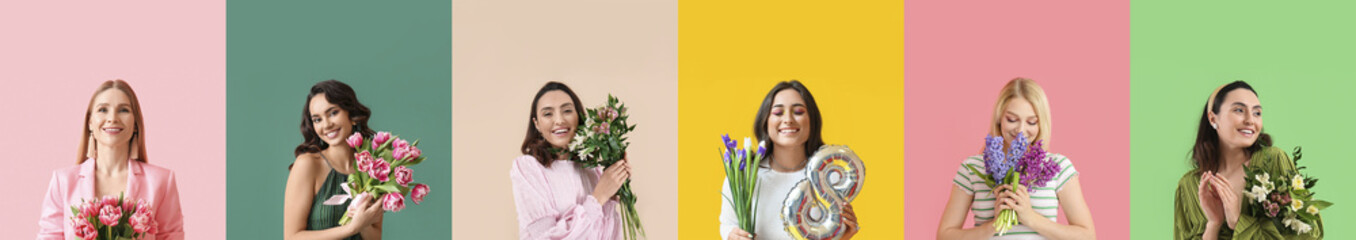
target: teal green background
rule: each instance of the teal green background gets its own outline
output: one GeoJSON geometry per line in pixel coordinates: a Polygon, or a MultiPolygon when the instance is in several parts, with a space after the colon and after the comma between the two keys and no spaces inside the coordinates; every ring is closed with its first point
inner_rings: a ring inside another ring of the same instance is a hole
{"type": "Polygon", "coordinates": [[[1263,107],[1263,131],[1272,135],[1277,146],[1288,151],[1299,145],[1305,149],[1300,164],[1310,167],[1303,172],[1319,178],[1316,197],[1337,203],[1322,214],[1329,239],[1356,236],[1356,229],[1344,227],[1356,223],[1356,193],[1347,185],[1354,182],[1352,150],[1356,132],[1351,123],[1356,114],[1351,108],[1356,87],[1356,16],[1356,2],[1266,1],[1154,1],[1135,0],[1131,4],[1131,236],[1135,239],[1172,239],[1174,195],[1178,179],[1191,168],[1188,157],[1195,137],[1196,126],[1209,94],[1218,87],[1234,80],[1246,80],[1257,90],[1263,107]]]}
{"type": "Polygon", "coordinates": [[[428,160],[415,167],[415,181],[430,184],[432,191],[420,206],[408,201],[405,211],[385,214],[384,237],[392,239],[449,239],[451,232],[451,1],[289,1],[231,0],[227,5],[227,237],[231,239],[280,239],[282,232],[282,205],[288,165],[294,161],[293,150],[302,140],[299,127],[302,109],[310,86],[319,81],[335,78],[354,87],[360,101],[373,110],[370,127],[399,134],[403,137],[422,140],[420,146],[428,160]]]}

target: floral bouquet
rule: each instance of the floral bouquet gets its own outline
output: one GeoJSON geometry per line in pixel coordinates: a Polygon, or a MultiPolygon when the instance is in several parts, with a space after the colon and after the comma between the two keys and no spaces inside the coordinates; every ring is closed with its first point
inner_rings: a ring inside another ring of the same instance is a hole
{"type": "MultiPolygon", "coordinates": [[[[636,127],[627,123],[628,115],[626,106],[617,98],[609,94],[607,104],[596,108],[587,109],[582,128],[577,128],[575,137],[569,146],[567,151],[576,155],[573,161],[587,168],[611,166],[625,157],[626,149],[629,145],[626,135],[636,127]]],[[[622,216],[627,239],[635,239],[638,233],[641,237],[645,234],[635,205],[637,198],[633,192],[629,180],[620,187],[616,195],[622,205],[622,216]]]]}
{"type": "MultiPolygon", "coordinates": [[[[421,163],[426,158],[421,155],[421,150],[417,148],[418,140],[411,143],[405,140],[394,136],[388,132],[378,132],[370,139],[366,139],[359,133],[355,133],[346,140],[349,146],[355,149],[354,164],[359,173],[351,174],[346,183],[340,186],[349,194],[335,195],[323,203],[327,205],[339,205],[350,199],[357,199],[361,196],[375,196],[374,200],[382,201],[382,206],[385,211],[398,212],[405,208],[405,197],[407,193],[416,204],[420,204],[431,189],[427,185],[413,182],[413,169],[408,167],[421,163]]],[[[352,219],[351,212],[355,210],[357,204],[352,204],[340,220],[341,225],[349,223],[352,219]]]]}
{"type": "MultiPolygon", "coordinates": [[[[1015,139],[1010,143],[1009,150],[1006,154],[1002,151],[1003,138],[998,136],[986,136],[986,146],[983,156],[985,164],[985,171],[979,171],[972,166],[966,165],[968,169],[983,179],[991,189],[1005,184],[1009,185],[1020,184],[1026,187],[1028,192],[1034,192],[1037,187],[1043,186],[1055,177],[1061,169],[1057,163],[1048,159],[1046,152],[1043,148],[1043,140],[1039,140],[1028,147],[1024,133],[1018,133],[1015,139]]],[[[1000,236],[1019,223],[1015,212],[1009,208],[1000,212],[995,221],[995,229],[1000,236]]]]}
{"type": "Polygon", "coordinates": [[[76,237],[84,240],[107,239],[138,239],[157,232],[157,224],[151,204],[143,200],[139,200],[134,203],[121,195],[117,197],[106,196],[101,199],[91,199],[87,201],[82,201],[79,206],[72,206],[71,210],[75,217],[71,218],[76,237]]]}
{"type": "Polygon", "coordinates": [[[756,193],[758,186],[758,167],[766,151],[764,142],[760,142],[756,151],[751,147],[752,142],[749,138],[745,137],[743,148],[737,148],[737,142],[733,140],[727,134],[722,136],[722,141],[724,148],[720,150],[725,173],[731,196],[725,196],[726,201],[730,203],[735,212],[741,229],[750,232],[754,232],[756,217],[754,208],[757,204],[756,193]]]}
{"type": "Polygon", "coordinates": [[[1296,147],[1293,157],[1293,163],[1297,167],[1295,171],[1281,172],[1270,172],[1257,166],[1245,166],[1245,173],[1247,177],[1245,181],[1245,195],[1252,210],[1246,214],[1271,221],[1281,233],[1287,235],[1308,234],[1312,233],[1313,226],[1319,218],[1320,211],[1332,205],[1331,202],[1313,199],[1315,193],[1311,190],[1318,180],[1309,176],[1301,175],[1298,171],[1306,168],[1297,164],[1302,156],[1300,147],[1296,147]]]}

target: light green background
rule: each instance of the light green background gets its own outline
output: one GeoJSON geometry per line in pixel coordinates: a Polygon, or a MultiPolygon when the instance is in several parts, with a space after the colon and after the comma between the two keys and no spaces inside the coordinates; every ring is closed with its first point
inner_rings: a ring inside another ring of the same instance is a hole
{"type": "Polygon", "coordinates": [[[1272,135],[1277,146],[1288,151],[1297,146],[1304,147],[1304,157],[1300,164],[1310,168],[1303,172],[1318,177],[1317,197],[1337,203],[1322,214],[1329,239],[1356,236],[1356,229],[1344,227],[1356,223],[1356,193],[1349,186],[1356,181],[1352,172],[1356,155],[1351,155],[1356,132],[1351,123],[1356,114],[1351,108],[1356,91],[1356,30],[1356,2],[1337,3],[1249,1],[1138,1],[1131,2],[1131,237],[1135,239],[1172,239],[1174,195],[1178,179],[1191,168],[1188,158],[1201,112],[1210,93],[1219,86],[1235,80],[1246,80],[1258,91],[1263,107],[1264,131],[1272,135]]]}
{"type": "Polygon", "coordinates": [[[294,161],[293,150],[301,141],[300,129],[301,111],[310,87],[316,82],[329,79],[344,81],[354,88],[361,102],[373,110],[370,127],[399,134],[403,137],[422,139],[420,146],[428,160],[415,167],[415,181],[430,184],[432,191],[420,206],[408,201],[405,211],[385,214],[384,237],[391,239],[449,239],[451,232],[451,128],[451,32],[450,1],[275,1],[231,0],[227,7],[227,132],[227,237],[231,239],[280,239],[282,232],[282,205],[288,165],[294,161]]]}

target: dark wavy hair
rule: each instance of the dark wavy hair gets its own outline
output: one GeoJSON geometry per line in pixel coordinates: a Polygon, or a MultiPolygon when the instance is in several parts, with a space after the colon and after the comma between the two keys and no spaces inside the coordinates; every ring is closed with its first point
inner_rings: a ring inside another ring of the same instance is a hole
{"type": "Polygon", "coordinates": [[[312,86],[303,106],[300,130],[304,140],[294,151],[294,155],[319,152],[329,147],[328,143],[322,141],[314,129],[309,108],[311,99],[319,94],[324,94],[327,101],[338,106],[347,112],[349,117],[354,124],[353,132],[360,133],[366,138],[371,138],[374,133],[368,126],[368,121],[371,116],[371,110],[359,102],[354,90],[348,84],[335,80],[328,80],[319,82],[312,86]]]}
{"type": "MultiPolygon", "coordinates": [[[[767,127],[768,123],[767,119],[771,112],[775,96],[778,92],[789,89],[796,91],[800,94],[806,106],[811,128],[809,138],[804,145],[804,149],[806,156],[810,156],[822,146],[825,144],[822,138],[822,118],[816,102],[810,91],[798,80],[782,81],[777,84],[766,94],[756,115],[753,127],[755,137],[761,142],[768,141],[770,137],[767,132],[767,127]]],[[[765,155],[763,160],[765,160],[774,152],[775,144],[769,144],[766,146],[768,154],[765,155]]],[[[769,161],[763,161],[761,162],[768,163],[769,161]]]]}
{"type": "Polygon", "coordinates": [[[527,123],[527,131],[521,146],[522,154],[534,156],[543,166],[549,167],[551,162],[555,160],[555,154],[550,143],[542,136],[541,132],[536,129],[534,122],[537,116],[538,100],[545,94],[552,91],[562,91],[568,95],[577,109],[575,111],[578,117],[581,126],[585,118],[581,102],[575,93],[566,85],[559,82],[551,81],[542,86],[534,96],[529,114],[529,120],[527,123]]]}
{"type": "MultiPolygon", "coordinates": [[[[1260,96],[1250,85],[1243,81],[1235,81],[1222,87],[1215,95],[1213,99],[1209,99],[1207,104],[1203,109],[1199,122],[1196,140],[1193,148],[1191,154],[1192,163],[1196,171],[1218,171],[1221,164],[1220,158],[1222,147],[1217,131],[1210,123],[1208,118],[1211,113],[1218,114],[1224,101],[1225,96],[1229,93],[1236,90],[1246,90],[1251,92],[1256,95],[1260,96]]],[[[1269,134],[1265,133],[1264,129],[1259,129],[1260,134],[1257,140],[1245,150],[1248,154],[1252,153],[1272,145],[1272,139],[1269,134]]]]}

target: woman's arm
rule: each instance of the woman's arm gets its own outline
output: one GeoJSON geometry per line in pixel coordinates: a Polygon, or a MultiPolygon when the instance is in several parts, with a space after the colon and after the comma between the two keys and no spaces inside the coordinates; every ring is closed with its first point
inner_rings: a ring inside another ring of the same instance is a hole
{"type": "Polygon", "coordinates": [[[1018,185],[1013,192],[1019,195],[1022,199],[1026,199],[1021,208],[1016,210],[1022,224],[1033,229],[1042,236],[1051,239],[1096,239],[1093,220],[1082,193],[1078,176],[1074,175],[1066,182],[1061,190],[1056,193],[1064,213],[1070,224],[1066,225],[1051,221],[1033,210],[1030,206],[1026,188],[1018,185]]]}
{"type": "Polygon", "coordinates": [[[993,226],[993,220],[976,227],[967,229],[963,228],[966,216],[973,200],[974,196],[959,187],[953,185],[950,196],[940,220],[936,235],[937,239],[987,239],[993,236],[996,232],[993,226]]]}
{"type": "Polygon", "coordinates": [[[1214,239],[1214,234],[1219,233],[1219,226],[1217,223],[1212,227],[1205,224],[1206,220],[1204,215],[1199,207],[1199,199],[1197,193],[1199,193],[1200,184],[1196,181],[1194,171],[1192,171],[1183,176],[1180,180],[1176,192],[1174,204],[1174,214],[1173,235],[1175,240],[1187,240],[1214,239]],[[1211,233],[1208,237],[1206,233],[1211,233]]]}
{"type": "Polygon", "coordinates": [[[290,171],[285,191],[284,208],[284,239],[342,239],[358,233],[357,224],[353,223],[323,230],[305,230],[315,191],[314,180],[319,177],[318,170],[322,168],[317,159],[303,155],[297,158],[290,171]]]}
{"type": "Polygon", "coordinates": [[[65,203],[65,198],[63,193],[60,178],[58,173],[54,173],[50,181],[48,190],[43,201],[43,206],[39,221],[39,231],[36,239],[64,239],[64,212],[70,210],[65,203]]]}

